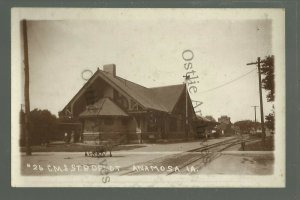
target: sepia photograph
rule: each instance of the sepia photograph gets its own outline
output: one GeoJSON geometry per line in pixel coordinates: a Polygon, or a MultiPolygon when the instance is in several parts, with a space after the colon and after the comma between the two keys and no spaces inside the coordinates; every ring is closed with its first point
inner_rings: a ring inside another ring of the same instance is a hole
{"type": "Polygon", "coordinates": [[[137,9],[123,8],[76,9],[68,8],[12,8],[11,15],[12,58],[11,83],[12,106],[11,111],[11,174],[13,187],[233,187],[263,187],[285,187],[285,19],[285,9],[195,9],[141,8],[137,9]]]}

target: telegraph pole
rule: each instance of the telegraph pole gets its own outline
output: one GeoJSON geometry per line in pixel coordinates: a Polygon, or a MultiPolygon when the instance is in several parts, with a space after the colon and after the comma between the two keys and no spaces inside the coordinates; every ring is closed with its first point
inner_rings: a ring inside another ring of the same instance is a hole
{"type": "Polygon", "coordinates": [[[190,78],[190,76],[188,75],[183,76],[185,79],[185,132],[186,138],[188,141],[189,134],[189,130],[188,115],[188,92],[187,83],[190,78]]]}
{"type": "Polygon", "coordinates": [[[30,128],[29,130],[30,122],[30,110],[29,91],[29,68],[28,49],[27,30],[27,25],[26,20],[22,20],[23,38],[24,44],[24,67],[25,79],[24,90],[25,108],[25,128],[26,146],[26,155],[31,155],[31,147],[30,140],[31,142],[30,133],[30,128]]]}
{"type": "Polygon", "coordinates": [[[260,59],[260,57],[258,57],[256,62],[248,63],[246,64],[249,65],[257,65],[258,69],[259,85],[260,102],[260,108],[261,118],[262,134],[263,141],[265,141],[265,136],[266,138],[265,132],[264,121],[263,104],[262,95],[262,91],[261,74],[261,66],[260,66],[262,62],[260,59]]]}
{"type": "Polygon", "coordinates": [[[251,106],[254,108],[255,120],[254,129],[255,127],[255,134],[257,130],[256,121],[257,123],[256,116],[256,108],[259,106],[251,106]]]}
{"type": "Polygon", "coordinates": [[[257,122],[256,117],[256,108],[259,106],[251,106],[254,108],[255,118],[255,124],[257,122]]]}

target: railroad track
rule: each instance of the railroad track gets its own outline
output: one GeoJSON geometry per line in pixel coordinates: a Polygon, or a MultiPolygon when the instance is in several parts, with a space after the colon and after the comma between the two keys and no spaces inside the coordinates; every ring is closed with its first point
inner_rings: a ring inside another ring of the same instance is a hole
{"type": "MultiPolygon", "coordinates": [[[[189,151],[171,155],[147,161],[148,162],[139,163],[135,165],[150,166],[163,166],[166,168],[171,165],[173,166],[177,166],[181,172],[185,172],[186,167],[194,164],[196,162],[198,166],[200,162],[202,167],[208,163],[222,155],[221,154],[221,151],[233,146],[240,144],[243,141],[240,139],[235,137],[230,139],[212,144],[207,144],[209,145],[201,144],[205,146],[203,146],[189,151]]],[[[121,175],[128,175],[153,174],[153,172],[147,172],[133,171],[131,166],[124,171],[128,171],[121,175]]],[[[170,175],[176,173],[176,171],[166,172],[160,172],[163,174],[170,175]]],[[[253,140],[244,139],[245,142],[253,140]]]]}
{"type": "MultiPolygon", "coordinates": [[[[227,140],[209,145],[205,145],[202,147],[188,151],[189,152],[194,152],[199,153],[199,155],[185,163],[184,163],[180,166],[179,167],[180,170],[184,169],[186,167],[198,162],[198,161],[202,160],[201,164],[204,166],[208,163],[217,158],[221,156],[221,152],[233,146],[238,145],[242,143],[242,141],[247,142],[249,142],[254,140],[256,139],[245,139],[241,140],[240,138],[233,138],[228,140],[227,140]]],[[[176,172],[174,172],[174,171],[169,173],[166,175],[170,175],[176,172]]]]}
{"type": "Polygon", "coordinates": [[[222,146],[227,144],[231,144],[238,141],[240,139],[236,138],[233,138],[219,142],[213,144],[207,145],[204,143],[202,143],[203,147],[199,147],[199,148],[188,151],[189,152],[201,152],[217,147],[222,146]]]}

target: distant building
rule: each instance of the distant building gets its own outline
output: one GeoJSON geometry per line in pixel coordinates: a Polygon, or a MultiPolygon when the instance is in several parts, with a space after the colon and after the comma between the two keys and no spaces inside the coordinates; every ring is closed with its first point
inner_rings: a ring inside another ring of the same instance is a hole
{"type": "Polygon", "coordinates": [[[237,132],[232,128],[232,124],[230,120],[230,117],[229,117],[225,115],[224,115],[218,118],[219,125],[216,128],[219,132],[221,136],[228,136],[233,135],[237,132]]]}
{"type": "MultiPolygon", "coordinates": [[[[250,132],[251,135],[260,134],[262,134],[262,129],[261,124],[257,124],[256,127],[251,127],[250,132]]],[[[266,136],[269,136],[273,134],[272,130],[267,127],[265,127],[265,132],[266,136]]]]}
{"type": "Polygon", "coordinates": [[[230,117],[229,117],[225,115],[224,115],[219,118],[218,119],[219,124],[220,123],[227,124],[231,124],[230,117]]]}

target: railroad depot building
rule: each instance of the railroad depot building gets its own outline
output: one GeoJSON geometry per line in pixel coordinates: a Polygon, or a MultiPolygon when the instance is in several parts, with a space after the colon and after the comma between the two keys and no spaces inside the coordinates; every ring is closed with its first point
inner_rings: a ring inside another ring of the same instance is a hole
{"type": "Polygon", "coordinates": [[[118,143],[133,143],[138,141],[138,134],[141,135],[143,142],[163,140],[178,140],[195,137],[195,132],[191,123],[196,117],[191,100],[185,89],[185,84],[174,85],[152,88],[148,88],[116,76],[116,66],[113,64],[103,66],[103,70],[98,69],[86,83],[68,103],[59,114],[60,119],[70,119],[75,124],[81,124],[81,130],[76,129],[75,134],[79,135],[80,140],[84,142],[90,142],[98,139],[103,140],[112,140],[118,143]],[[188,119],[187,134],[185,120],[188,115],[188,119]]]}

